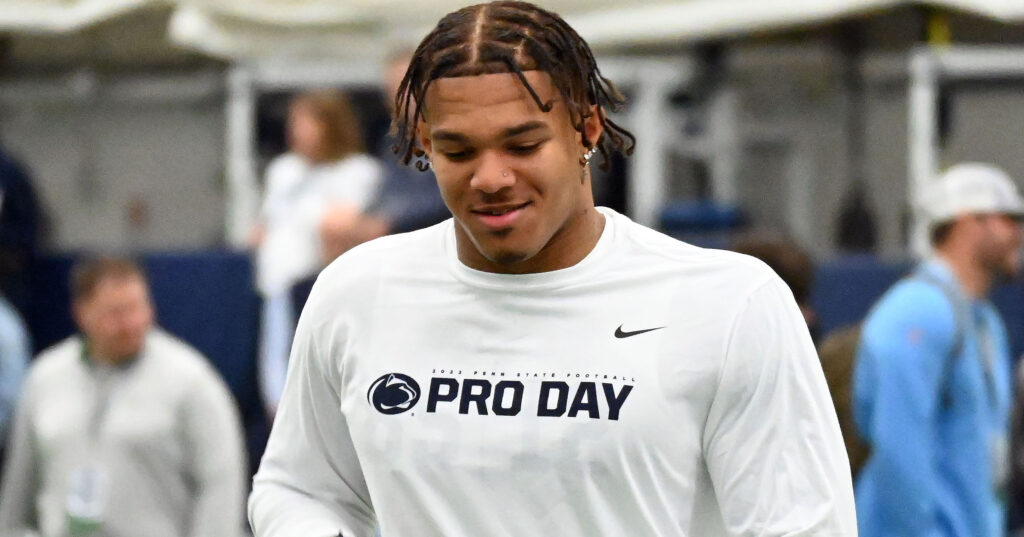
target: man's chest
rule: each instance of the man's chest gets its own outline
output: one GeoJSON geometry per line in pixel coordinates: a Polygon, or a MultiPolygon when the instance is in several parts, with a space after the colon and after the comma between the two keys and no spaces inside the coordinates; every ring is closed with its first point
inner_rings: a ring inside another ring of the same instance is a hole
{"type": "Polygon", "coordinates": [[[377,313],[371,338],[351,337],[343,362],[342,408],[357,446],[363,454],[386,455],[392,465],[404,460],[411,465],[439,464],[452,469],[524,468],[537,463],[542,468],[581,468],[610,464],[619,469],[622,457],[638,460],[665,455],[695,465],[700,457],[702,428],[716,383],[722,351],[722,336],[707,323],[711,312],[686,314],[676,309],[669,299],[649,294],[635,298],[616,293],[603,303],[568,296],[556,301],[504,297],[472,304],[473,297],[457,297],[409,310],[396,303],[377,313]]]}
{"type": "Polygon", "coordinates": [[[141,382],[134,378],[110,378],[102,379],[86,375],[74,375],[60,386],[52,386],[38,402],[33,418],[33,429],[42,449],[51,455],[59,458],[73,456],[92,448],[120,453],[162,453],[177,448],[179,432],[176,406],[171,398],[164,395],[157,384],[141,382]]]}

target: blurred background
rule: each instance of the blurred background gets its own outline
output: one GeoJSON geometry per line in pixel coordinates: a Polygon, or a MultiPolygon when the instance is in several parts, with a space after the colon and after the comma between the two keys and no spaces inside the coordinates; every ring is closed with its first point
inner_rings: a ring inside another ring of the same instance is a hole
{"type": "MultiPolygon", "coordinates": [[[[627,94],[630,103],[614,116],[638,137],[636,153],[596,179],[597,202],[685,240],[712,247],[729,247],[742,237],[767,236],[790,242],[808,254],[815,268],[809,291],[818,335],[861,320],[874,300],[928,250],[920,216],[914,208],[921,189],[943,167],[964,160],[996,163],[1021,184],[1024,171],[1024,3],[1005,0],[546,0],[538,3],[561,14],[593,46],[603,72],[627,94]]],[[[258,217],[267,164],[285,149],[290,98],[307,89],[337,88],[348,95],[370,154],[387,153],[380,141],[390,124],[382,86],[387,58],[397,50],[414,46],[440,16],[466,3],[445,0],[0,0],[0,151],[32,182],[38,207],[29,257],[12,300],[25,317],[37,351],[74,331],[68,311],[67,269],[81,252],[114,251],[141,256],[150,275],[160,324],[206,353],[226,379],[244,413],[253,461],[260,454],[267,424],[255,384],[260,299],[254,287],[249,235],[258,217]]],[[[1024,289],[1014,282],[995,293],[1017,357],[1024,348],[1024,289]]],[[[7,195],[2,210],[17,212],[17,199],[7,195]]]]}

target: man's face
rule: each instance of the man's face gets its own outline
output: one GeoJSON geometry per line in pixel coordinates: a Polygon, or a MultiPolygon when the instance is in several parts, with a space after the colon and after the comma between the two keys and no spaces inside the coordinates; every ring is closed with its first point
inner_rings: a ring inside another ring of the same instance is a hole
{"type": "Polygon", "coordinates": [[[141,351],[146,335],[152,326],[153,318],[153,311],[147,287],[143,280],[137,276],[111,277],[101,280],[91,295],[75,303],[75,317],[80,329],[89,342],[91,352],[100,358],[116,363],[132,358],[141,351]]]}
{"type": "Polygon", "coordinates": [[[994,275],[1001,277],[1013,277],[1019,272],[1021,263],[1020,252],[1022,237],[1020,223],[1009,215],[999,214],[997,215],[983,215],[978,217],[980,230],[976,253],[983,267],[994,275]]]}
{"type": "MultiPolygon", "coordinates": [[[[589,213],[594,211],[590,180],[584,180],[580,160],[586,151],[579,133],[571,125],[566,107],[546,72],[528,70],[524,75],[544,103],[555,99],[553,110],[544,113],[515,75],[502,73],[434,80],[425,96],[425,121],[419,125],[420,144],[428,152],[444,201],[455,217],[459,256],[466,265],[485,271],[511,273],[541,272],[568,267],[567,260],[580,259],[592,245],[580,238],[586,237],[589,213]]],[[[597,140],[601,129],[596,113],[589,118],[585,127],[589,140],[597,140]]]]}

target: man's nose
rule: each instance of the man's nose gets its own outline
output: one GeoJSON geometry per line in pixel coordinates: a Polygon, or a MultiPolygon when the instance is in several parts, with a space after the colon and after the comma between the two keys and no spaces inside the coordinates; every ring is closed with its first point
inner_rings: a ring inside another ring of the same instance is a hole
{"type": "Polygon", "coordinates": [[[479,165],[474,172],[473,176],[470,183],[471,188],[490,194],[496,193],[502,189],[512,186],[515,182],[515,174],[504,162],[500,156],[490,153],[482,156],[479,165]]]}

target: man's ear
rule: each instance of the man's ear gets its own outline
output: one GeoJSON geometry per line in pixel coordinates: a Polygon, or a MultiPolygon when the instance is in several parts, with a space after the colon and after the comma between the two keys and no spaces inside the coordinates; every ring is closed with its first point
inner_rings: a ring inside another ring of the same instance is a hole
{"type": "Polygon", "coordinates": [[[604,129],[602,122],[604,117],[604,113],[601,107],[594,105],[591,109],[590,115],[584,120],[583,127],[584,127],[583,134],[590,143],[591,148],[596,146],[599,141],[604,129]]]}
{"type": "Polygon", "coordinates": [[[420,147],[427,155],[429,157],[432,152],[432,145],[429,133],[429,127],[424,120],[420,119],[417,123],[416,132],[417,139],[420,147]]]}

